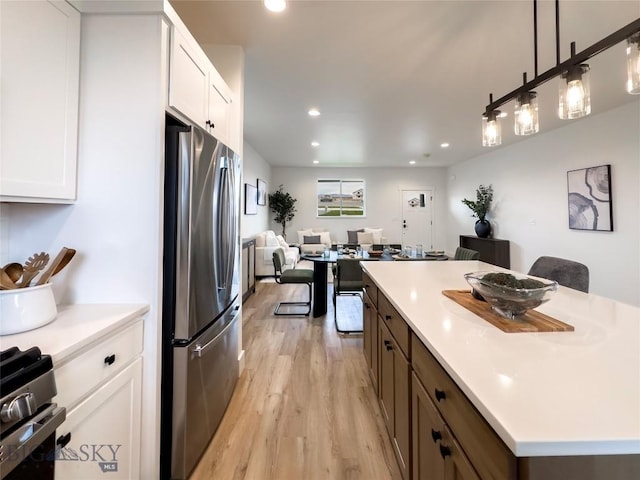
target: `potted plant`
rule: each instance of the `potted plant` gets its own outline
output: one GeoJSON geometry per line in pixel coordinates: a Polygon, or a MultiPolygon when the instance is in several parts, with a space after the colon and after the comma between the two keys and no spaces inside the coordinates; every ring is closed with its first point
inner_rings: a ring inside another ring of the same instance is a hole
{"type": "Polygon", "coordinates": [[[280,185],[278,190],[268,195],[269,205],[270,210],[275,213],[274,221],[282,226],[282,235],[286,240],[286,224],[293,219],[296,211],[295,204],[297,200],[288,193],[283,191],[283,185],[280,185]]]}
{"type": "Polygon", "coordinates": [[[483,238],[488,238],[491,233],[491,224],[486,220],[486,216],[489,210],[493,197],[493,192],[492,185],[487,186],[481,185],[476,189],[476,201],[472,201],[465,198],[461,202],[471,209],[473,213],[472,216],[478,218],[475,225],[475,230],[478,237],[483,238]]]}

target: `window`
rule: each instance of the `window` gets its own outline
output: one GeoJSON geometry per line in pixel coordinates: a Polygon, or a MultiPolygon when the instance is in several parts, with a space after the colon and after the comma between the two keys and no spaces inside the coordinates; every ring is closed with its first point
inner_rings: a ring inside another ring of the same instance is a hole
{"type": "Polygon", "coordinates": [[[364,180],[347,180],[323,179],[317,181],[317,217],[340,217],[365,216],[365,184],[364,180]]]}

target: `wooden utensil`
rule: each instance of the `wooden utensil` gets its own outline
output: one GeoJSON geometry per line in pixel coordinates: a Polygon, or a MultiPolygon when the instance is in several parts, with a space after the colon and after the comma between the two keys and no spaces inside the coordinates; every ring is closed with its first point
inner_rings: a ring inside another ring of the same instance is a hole
{"type": "Polygon", "coordinates": [[[19,288],[17,286],[10,277],[4,269],[0,269],[0,289],[6,290],[19,288]]]}
{"type": "Polygon", "coordinates": [[[44,252],[33,254],[25,263],[22,279],[19,285],[19,288],[23,288],[29,286],[33,278],[44,268],[49,261],[49,255],[44,252]]]}
{"type": "Polygon", "coordinates": [[[62,260],[53,272],[52,276],[54,276],[58,273],[69,263],[76,253],[75,249],[68,248],[62,260]]]}
{"type": "Polygon", "coordinates": [[[42,285],[48,282],[51,277],[58,271],[58,267],[62,268],[68,263],[75,253],[75,250],[63,247],[51,263],[47,267],[47,268],[42,274],[36,283],[36,285],[42,285]],[[60,266],[67,256],[69,256],[64,265],[60,266]]]}
{"type": "Polygon", "coordinates": [[[13,282],[17,284],[22,276],[24,268],[20,263],[14,262],[8,264],[3,267],[3,269],[9,276],[13,282]]]}

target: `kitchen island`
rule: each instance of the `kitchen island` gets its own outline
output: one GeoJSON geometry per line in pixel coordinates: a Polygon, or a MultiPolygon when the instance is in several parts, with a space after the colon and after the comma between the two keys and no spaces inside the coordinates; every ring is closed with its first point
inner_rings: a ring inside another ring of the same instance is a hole
{"type": "MultiPolygon", "coordinates": [[[[536,310],[576,327],[574,332],[524,333],[505,333],[443,295],[442,290],[470,288],[462,275],[474,271],[503,269],[481,262],[362,262],[363,270],[376,287],[381,339],[387,330],[384,319],[394,316],[381,314],[384,302],[388,302],[407,325],[412,341],[404,350],[404,357],[414,373],[420,373],[420,348],[444,371],[497,436],[515,459],[504,468],[506,478],[560,478],[640,478],[640,309],[605,298],[560,287],[552,299],[536,310]]],[[[381,357],[395,340],[402,346],[399,336],[394,337],[394,325],[388,324],[392,336],[379,349],[381,357]]],[[[416,426],[413,422],[413,455],[413,463],[421,459],[416,448],[416,426]]],[[[447,402],[436,395],[431,403],[439,409],[447,402]]],[[[379,372],[382,384],[384,368],[380,360],[379,372]]],[[[485,476],[476,468],[481,479],[485,476]]]]}

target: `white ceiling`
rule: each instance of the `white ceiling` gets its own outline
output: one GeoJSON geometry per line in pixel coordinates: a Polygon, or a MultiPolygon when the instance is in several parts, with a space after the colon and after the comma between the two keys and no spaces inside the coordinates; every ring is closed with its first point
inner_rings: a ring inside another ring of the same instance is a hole
{"type": "MultiPolygon", "coordinates": [[[[417,160],[416,166],[445,166],[488,152],[481,145],[481,118],[492,91],[496,99],[519,87],[524,71],[533,79],[533,2],[528,0],[496,1],[288,1],[288,8],[279,15],[266,11],[261,1],[171,0],[173,6],[199,43],[239,45],[245,50],[245,87],[244,138],[272,166],[313,166],[312,160],[320,160],[319,166],[387,166],[409,167],[409,160],[417,160]],[[314,106],[323,114],[311,119],[306,112],[314,106]],[[321,143],[317,149],[310,146],[313,139],[321,143]],[[440,147],[442,142],[450,143],[448,150],[440,147]]],[[[560,5],[561,62],[568,58],[572,40],[578,52],[640,17],[640,0],[561,0],[560,5]]],[[[591,59],[592,115],[637,99],[625,92],[626,64],[624,42],[591,59]]],[[[539,74],[555,65],[554,1],[538,1],[539,74]]],[[[558,80],[554,79],[538,88],[541,133],[564,126],[568,122],[556,119],[558,80]]],[[[513,101],[502,108],[510,115],[503,120],[503,146],[528,138],[513,135],[513,101]]]]}

